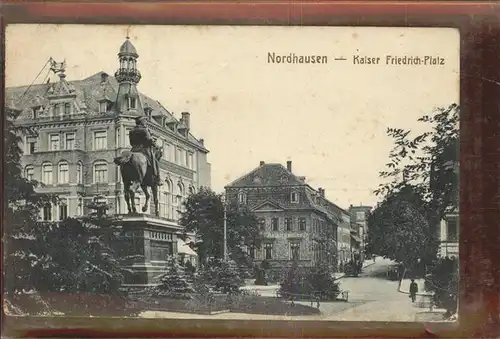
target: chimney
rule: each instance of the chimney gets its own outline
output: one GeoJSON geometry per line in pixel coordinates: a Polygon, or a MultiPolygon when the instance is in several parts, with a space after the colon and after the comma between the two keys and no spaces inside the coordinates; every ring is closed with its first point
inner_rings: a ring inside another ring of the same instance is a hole
{"type": "Polygon", "coordinates": [[[323,188],[319,188],[318,190],[321,197],[324,198],[325,198],[325,192],[323,188]]]}
{"type": "Polygon", "coordinates": [[[292,172],[292,161],[287,161],[287,170],[290,172],[292,172]]]}
{"type": "Polygon", "coordinates": [[[181,114],[182,118],[181,118],[185,126],[189,129],[190,127],[190,113],[188,112],[182,112],[181,114]]]}
{"type": "Polygon", "coordinates": [[[101,75],[101,83],[103,83],[107,82],[108,78],[108,74],[104,72],[102,72],[101,75]]]}
{"type": "Polygon", "coordinates": [[[266,163],[264,161],[260,161],[260,166],[262,166],[266,163]]]}

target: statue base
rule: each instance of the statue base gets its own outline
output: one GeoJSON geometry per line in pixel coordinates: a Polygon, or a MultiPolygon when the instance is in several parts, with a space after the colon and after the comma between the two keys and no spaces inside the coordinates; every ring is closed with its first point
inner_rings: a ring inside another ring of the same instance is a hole
{"type": "Polygon", "coordinates": [[[123,287],[142,287],[153,286],[157,284],[155,277],[167,271],[167,257],[172,256],[177,257],[178,253],[177,244],[177,235],[183,228],[173,221],[159,218],[144,214],[128,215],[119,215],[119,222],[116,223],[123,227],[116,247],[121,257],[125,262],[123,268],[126,269],[123,287]]]}

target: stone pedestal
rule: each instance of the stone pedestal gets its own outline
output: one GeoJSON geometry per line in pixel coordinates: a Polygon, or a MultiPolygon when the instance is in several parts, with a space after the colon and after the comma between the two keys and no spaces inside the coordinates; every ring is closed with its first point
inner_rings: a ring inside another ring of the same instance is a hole
{"type": "Polygon", "coordinates": [[[122,215],[119,223],[124,227],[119,240],[116,245],[121,257],[126,259],[124,266],[128,271],[125,276],[124,287],[144,287],[156,284],[153,278],[166,271],[166,261],[169,255],[177,256],[177,234],[183,229],[175,222],[146,215],[122,215]]]}

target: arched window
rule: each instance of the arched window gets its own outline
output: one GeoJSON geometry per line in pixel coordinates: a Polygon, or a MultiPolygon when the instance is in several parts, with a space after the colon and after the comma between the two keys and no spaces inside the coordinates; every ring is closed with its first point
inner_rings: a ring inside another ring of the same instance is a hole
{"type": "Polygon", "coordinates": [[[76,176],[77,184],[83,184],[83,165],[81,161],[78,161],[76,169],[76,176]]]}
{"type": "Polygon", "coordinates": [[[241,192],[238,193],[238,202],[241,204],[246,204],[246,193],[241,191],[241,192]]]}
{"type": "Polygon", "coordinates": [[[25,167],[25,178],[30,181],[33,180],[34,180],[34,167],[31,165],[29,165],[25,167]]]}
{"type": "Polygon", "coordinates": [[[42,182],[47,185],[49,185],[53,183],[53,167],[51,163],[46,163],[42,164],[42,182]]]}
{"type": "Polygon", "coordinates": [[[69,170],[68,163],[65,161],[61,161],[58,165],[58,183],[63,184],[65,184],[69,182],[69,170]]]}
{"type": "Polygon", "coordinates": [[[94,183],[107,183],[108,179],[108,165],[106,161],[102,160],[94,162],[94,183]]]}

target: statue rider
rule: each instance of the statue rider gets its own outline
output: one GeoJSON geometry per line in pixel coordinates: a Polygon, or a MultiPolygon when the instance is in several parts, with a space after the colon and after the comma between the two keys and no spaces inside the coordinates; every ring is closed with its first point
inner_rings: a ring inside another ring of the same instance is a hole
{"type": "Polygon", "coordinates": [[[135,119],[136,125],[130,132],[129,135],[130,144],[133,152],[140,152],[146,155],[148,159],[149,164],[151,165],[153,178],[153,183],[158,186],[162,186],[162,182],[159,175],[159,162],[154,153],[154,149],[156,146],[147,127],[146,122],[147,118],[142,116],[135,119]]]}

